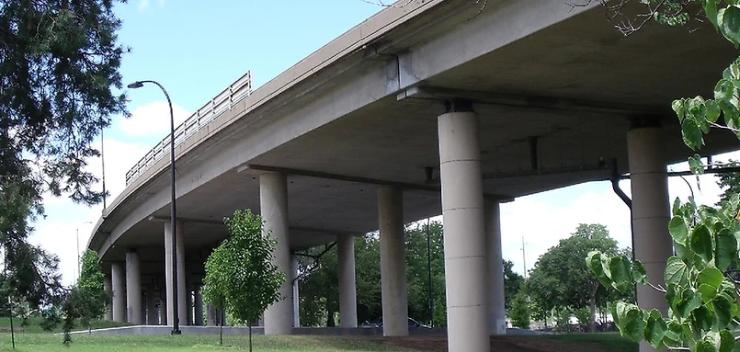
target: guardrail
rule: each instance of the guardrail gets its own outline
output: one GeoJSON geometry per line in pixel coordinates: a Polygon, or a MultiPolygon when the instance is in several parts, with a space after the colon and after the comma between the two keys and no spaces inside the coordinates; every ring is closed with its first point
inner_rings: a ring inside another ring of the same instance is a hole
{"type": "MultiPolygon", "coordinates": [[[[175,129],[175,146],[179,145],[190,136],[194,134],[223,113],[230,110],[235,104],[248,96],[252,93],[251,78],[251,71],[247,72],[219,94],[204,105],[189,117],[175,129]]],[[[170,145],[170,135],[168,135],[143,156],[126,174],[126,185],[140,175],[150,166],[167,154],[167,151],[170,145]]]]}

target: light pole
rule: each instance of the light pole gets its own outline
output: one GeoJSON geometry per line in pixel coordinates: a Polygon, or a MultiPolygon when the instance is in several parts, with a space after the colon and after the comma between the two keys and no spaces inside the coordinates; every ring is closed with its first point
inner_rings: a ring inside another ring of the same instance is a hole
{"type": "Polygon", "coordinates": [[[172,283],[173,293],[172,298],[173,322],[173,328],[171,332],[172,336],[181,334],[179,326],[178,306],[177,257],[176,213],[175,172],[175,126],[172,105],[169,95],[163,86],[158,82],[151,80],[144,80],[131,83],[126,87],[133,89],[140,88],[146,83],[156,84],[163,92],[167,100],[169,108],[171,126],[170,133],[171,181],[171,231],[172,239],[171,243],[172,263],[172,283]]]}

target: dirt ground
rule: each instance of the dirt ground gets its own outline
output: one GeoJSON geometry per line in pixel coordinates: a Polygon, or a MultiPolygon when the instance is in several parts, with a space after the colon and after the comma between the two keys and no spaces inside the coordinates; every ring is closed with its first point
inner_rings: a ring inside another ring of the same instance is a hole
{"type": "MultiPolygon", "coordinates": [[[[615,351],[614,346],[608,346],[604,344],[593,342],[580,342],[562,341],[541,336],[540,337],[524,336],[491,337],[491,350],[497,352],[548,352],[552,351],[563,352],[611,352],[615,351]]],[[[424,351],[447,351],[447,341],[445,337],[441,336],[411,336],[413,337],[393,338],[384,338],[383,340],[386,344],[401,347],[424,351]]]]}

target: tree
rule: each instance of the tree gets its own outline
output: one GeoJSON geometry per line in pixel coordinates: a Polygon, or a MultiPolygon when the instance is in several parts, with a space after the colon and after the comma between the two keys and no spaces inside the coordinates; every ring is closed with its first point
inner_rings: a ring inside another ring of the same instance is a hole
{"type": "MultiPolygon", "coordinates": [[[[739,263],[738,240],[740,236],[740,194],[727,194],[726,200],[716,207],[697,205],[692,198],[686,204],[677,199],[673,206],[673,215],[668,226],[676,254],[668,259],[664,275],[665,287],[650,283],[640,262],[631,260],[624,256],[612,256],[597,252],[590,253],[586,260],[591,271],[604,284],[622,290],[629,290],[636,284],[648,285],[664,294],[669,307],[667,316],[655,309],[647,310],[628,302],[618,302],[611,310],[620,333],[637,341],[645,340],[656,348],[702,352],[731,351],[736,347],[737,330],[740,326],[740,306],[738,302],[737,269],[739,263]]],[[[713,128],[728,131],[740,138],[740,73],[740,58],[726,69],[714,89],[714,99],[705,99],[700,96],[675,100],[672,106],[681,125],[684,144],[696,152],[704,145],[704,136],[713,128]]],[[[736,1],[720,0],[677,1],[674,14],[689,19],[703,15],[732,45],[740,46],[740,8],[736,1]],[[690,5],[701,5],[700,15],[693,15],[690,5]]],[[[696,173],[701,173],[704,167],[696,154],[689,159],[690,168],[696,173]]]]}
{"type": "MultiPolygon", "coordinates": [[[[723,191],[723,192],[720,198],[720,203],[723,202],[729,201],[732,195],[740,193],[740,172],[732,172],[728,173],[717,174],[717,184],[723,191]]],[[[729,162],[724,164],[723,166],[734,167],[740,167],[740,162],[730,160],[729,162]]]]}
{"type": "Polygon", "coordinates": [[[530,314],[531,316],[529,298],[525,292],[521,291],[515,295],[511,303],[510,318],[511,316],[512,325],[524,329],[529,329],[530,325],[530,314]]]}
{"type": "Polygon", "coordinates": [[[408,315],[416,320],[439,326],[444,326],[446,321],[445,292],[443,228],[441,223],[436,221],[430,221],[409,226],[405,229],[406,261],[406,271],[408,294],[408,315]]]}
{"type": "Polygon", "coordinates": [[[206,301],[215,305],[222,305],[233,317],[247,323],[249,327],[249,347],[252,352],[252,325],[261,315],[269,305],[284,299],[280,294],[279,290],[286,278],[286,274],[281,272],[273,262],[273,252],[276,244],[269,230],[264,232],[262,218],[248,210],[236,210],[232,217],[224,219],[229,235],[210,255],[205,266],[206,272],[203,295],[206,301]]]}
{"type": "Polygon", "coordinates": [[[514,297],[521,289],[524,285],[524,278],[520,275],[513,271],[513,262],[508,260],[504,260],[503,264],[504,268],[504,277],[505,305],[507,310],[511,310],[511,303],[514,297]]]}
{"type": "Polygon", "coordinates": [[[60,285],[50,270],[56,267],[54,258],[25,242],[30,229],[27,221],[43,213],[42,194],[48,192],[54,195],[68,194],[75,201],[92,204],[100,200],[102,193],[94,190],[96,177],[85,169],[89,158],[97,156],[99,152],[89,144],[101,129],[109,125],[111,115],[125,112],[125,96],[112,94],[111,87],[121,88],[119,69],[123,48],[115,42],[120,22],[113,14],[114,1],[108,0],[1,0],[0,5],[0,90],[0,160],[0,244],[5,252],[9,286],[16,298],[29,300],[34,306],[60,299],[60,285]]]}
{"type": "Polygon", "coordinates": [[[81,324],[87,326],[89,331],[91,328],[90,323],[93,319],[97,319],[101,318],[105,310],[105,304],[107,300],[107,295],[104,289],[104,275],[100,269],[99,257],[95,251],[90,250],[86,250],[82,257],[81,270],[77,285],[81,298],[78,307],[81,324]]]}
{"type": "Polygon", "coordinates": [[[546,318],[549,311],[555,308],[567,308],[572,311],[582,308],[590,308],[589,331],[595,331],[595,322],[596,308],[609,297],[606,287],[591,275],[583,259],[589,252],[597,250],[614,255],[618,254],[618,247],[616,241],[610,237],[606,227],[599,224],[580,224],[571,236],[562,240],[540,257],[531,273],[527,287],[527,291],[546,318]]]}

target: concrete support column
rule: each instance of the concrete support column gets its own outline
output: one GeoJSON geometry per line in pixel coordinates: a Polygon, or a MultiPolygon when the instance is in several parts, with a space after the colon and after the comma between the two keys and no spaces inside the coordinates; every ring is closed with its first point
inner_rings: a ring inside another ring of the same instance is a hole
{"type": "MultiPolygon", "coordinates": [[[[662,133],[660,127],[643,127],[630,130],[627,136],[629,167],[631,178],[633,242],[634,253],[637,260],[641,261],[645,268],[649,279],[652,283],[662,285],[667,258],[672,255],[672,242],[667,230],[670,217],[666,163],[663,152],[662,133]]],[[[642,308],[655,308],[665,313],[668,307],[664,295],[648,287],[637,285],[637,301],[642,308]]],[[[655,351],[646,343],[640,343],[640,351],[655,351]]]]}
{"type": "Polygon", "coordinates": [[[293,299],[293,327],[300,327],[300,305],[299,282],[298,278],[299,274],[298,268],[299,269],[298,257],[296,255],[292,255],[291,258],[292,287],[293,299]]]}
{"type": "Polygon", "coordinates": [[[104,320],[113,320],[112,313],[112,300],[111,302],[112,294],[112,285],[110,276],[104,276],[104,290],[106,297],[106,304],[104,316],[104,320]]]}
{"type": "MultiPolygon", "coordinates": [[[[160,291],[159,298],[159,313],[160,325],[166,325],[168,324],[167,315],[168,310],[167,305],[168,307],[168,303],[166,300],[167,294],[166,289],[164,289],[160,291]]],[[[165,286],[167,285],[162,285],[165,286]]]]}
{"type": "Polygon", "coordinates": [[[127,314],[127,321],[132,324],[136,325],[140,325],[144,323],[142,313],[143,309],[142,302],[142,296],[140,272],[140,266],[138,253],[134,250],[126,252],[126,270],[127,314]]]}
{"type": "Polygon", "coordinates": [[[173,236],[176,236],[176,257],[175,261],[177,266],[177,288],[178,310],[178,321],[180,325],[188,325],[187,322],[187,292],[185,266],[185,253],[183,235],[183,225],[181,221],[176,224],[176,234],[172,233],[170,222],[164,222],[164,229],[165,259],[165,278],[166,290],[167,312],[167,321],[169,325],[174,325],[174,314],[173,305],[174,291],[172,273],[172,266],[174,257],[172,253],[172,242],[173,236]]]}
{"type": "Polygon", "coordinates": [[[408,336],[408,321],[407,290],[405,272],[405,253],[402,192],[399,188],[388,186],[381,186],[378,190],[378,207],[380,238],[381,292],[382,298],[383,332],[384,336],[408,336]]]}
{"type": "Polygon", "coordinates": [[[350,235],[343,236],[337,238],[338,256],[339,296],[340,324],[341,328],[356,328],[358,324],[357,319],[356,279],[355,264],[354,237],[350,235]]]}
{"type": "Polygon", "coordinates": [[[499,202],[494,201],[485,201],[486,208],[485,211],[486,222],[485,224],[488,255],[488,261],[490,285],[489,302],[489,321],[490,335],[505,335],[507,331],[504,285],[504,274],[501,239],[500,214],[499,202]]]}
{"type": "Polygon", "coordinates": [[[126,290],[124,280],[125,280],[123,264],[118,262],[116,262],[111,264],[111,276],[112,298],[112,320],[119,322],[126,322],[126,290]]]}
{"type": "Polygon", "coordinates": [[[195,292],[194,303],[195,304],[194,311],[195,316],[194,319],[194,325],[199,326],[203,326],[203,299],[200,286],[196,286],[195,292]]]}
{"type": "Polygon", "coordinates": [[[470,110],[463,106],[451,106],[450,112],[438,116],[440,168],[444,236],[447,317],[448,329],[448,351],[453,352],[465,352],[469,351],[484,352],[490,351],[488,316],[488,297],[489,275],[484,222],[484,206],[477,117],[473,112],[456,110],[470,110]]]}
{"type": "Polygon", "coordinates": [[[159,324],[157,304],[159,300],[159,295],[157,292],[157,290],[150,286],[147,291],[146,302],[147,309],[146,322],[147,325],[157,325],[159,324]]]}
{"type": "MultiPolygon", "coordinates": [[[[288,213],[287,184],[285,175],[280,173],[265,173],[260,175],[260,203],[261,215],[264,221],[264,231],[269,232],[277,242],[274,253],[275,264],[281,272],[285,273],[287,278],[290,278],[291,264],[289,245],[289,230],[288,213]]],[[[292,288],[290,280],[286,280],[280,288],[280,295],[284,299],[269,306],[264,314],[264,331],[266,335],[284,335],[292,333],[293,319],[293,309],[292,288]]]]}
{"type": "Polygon", "coordinates": [[[206,309],[207,320],[206,322],[207,326],[218,326],[218,312],[216,308],[211,304],[207,304],[206,309]]]}

